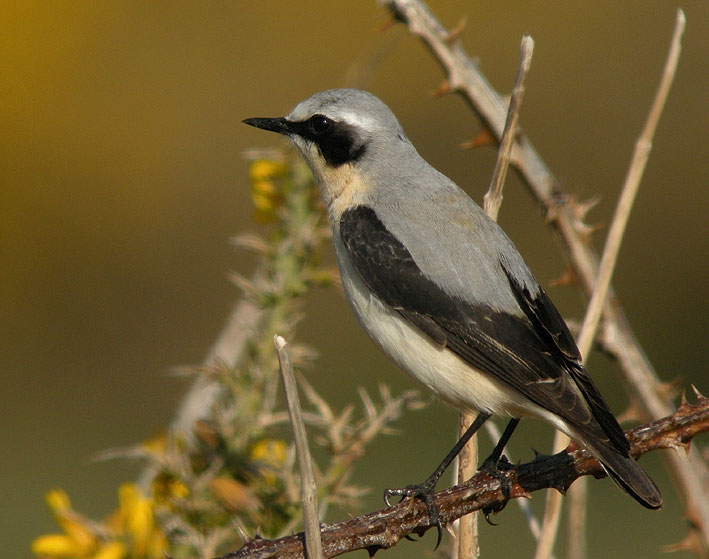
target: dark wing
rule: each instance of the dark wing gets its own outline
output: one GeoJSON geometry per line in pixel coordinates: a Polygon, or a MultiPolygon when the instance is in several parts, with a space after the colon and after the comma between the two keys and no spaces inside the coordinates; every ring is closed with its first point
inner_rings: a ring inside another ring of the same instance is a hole
{"type": "Polygon", "coordinates": [[[618,424],[580,363],[578,350],[562,318],[543,291],[535,298],[505,270],[523,315],[501,312],[484,305],[475,305],[450,295],[423,274],[406,248],[384,225],[371,207],[358,206],[344,212],[340,221],[340,235],[353,265],[366,285],[381,299],[441,346],[445,346],[476,368],[495,377],[540,406],[558,415],[577,429],[596,439],[609,439],[618,450],[628,449],[628,444],[618,424]]]}
{"type": "Polygon", "coordinates": [[[554,305],[540,286],[540,293],[534,298],[530,296],[529,290],[520,284],[509,272],[503,263],[502,265],[521,308],[528,317],[534,328],[546,342],[548,346],[556,348],[560,352],[558,356],[562,366],[571,376],[587,402],[594,417],[598,422],[615,447],[628,453],[630,446],[620,426],[604,400],[592,379],[581,364],[581,356],[574,340],[565,322],[554,305]]]}

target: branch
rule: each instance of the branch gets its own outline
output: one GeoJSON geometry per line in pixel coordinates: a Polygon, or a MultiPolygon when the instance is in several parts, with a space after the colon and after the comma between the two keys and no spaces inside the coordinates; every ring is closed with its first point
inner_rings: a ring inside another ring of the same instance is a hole
{"type": "Polygon", "coordinates": [[[287,343],[280,335],[274,335],[274,342],[277,352],[286,400],[295,442],[300,478],[303,515],[303,523],[305,527],[305,539],[308,559],[322,559],[323,555],[317,504],[317,491],[311,456],[293,371],[293,366],[287,348],[287,343]]]}
{"type": "MultiPolygon", "coordinates": [[[[394,506],[337,523],[323,525],[321,533],[324,557],[333,557],[359,549],[365,549],[372,555],[378,550],[392,547],[409,534],[421,535],[430,527],[425,505],[417,500],[407,500],[394,506]]],[[[538,455],[530,462],[516,466],[508,464],[505,475],[511,486],[510,498],[529,497],[531,492],[554,487],[563,493],[574,480],[581,476],[606,477],[602,467],[587,451],[572,443],[565,451],[551,456],[538,455]]],[[[692,405],[684,401],[675,413],[665,418],[626,431],[633,456],[638,457],[653,450],[688,448],[693,437],[709,430],[709,399],[695,391],[697,402],[692,405]]],[[[500,482],[479,471],[472,479],[465,483],[436,493],[435,499],[442,523],[447,524],[466,514],[482,509],[499,511],[506,505],[500,482]]],[[[297,534],[273,540],[256,538],[248,542],[239,550],[223,556],[218,559],[263,559],[277,557],[281,559],[304,559],[304,533],[297,534]]]]}
{"type": "Polygon", "coordinates": [[[521,104],[524,96],[526,78],[530,69],[534,43],[530,35],[525,35],[522,40],[519,66],[509,105],[492,180],[488,191],[485,195],[483,209],[493,221],[497,221],[498,212],[503,198],[502,191],[510,160],[516,134],[521,104]]]}

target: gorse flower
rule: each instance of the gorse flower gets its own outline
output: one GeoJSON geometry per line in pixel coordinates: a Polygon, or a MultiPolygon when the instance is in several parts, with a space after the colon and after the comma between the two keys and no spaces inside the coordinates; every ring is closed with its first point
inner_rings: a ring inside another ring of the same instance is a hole
{"type": "Polygon", "coordinates": [[[271,160],[257,159],[250,165],[249,174],[251,182],[251,197],[254,208],[254,219],[259,223],[269,223],[274,220],[278,208],[283,202],[283,193],[280,181],[289,175],[289,168],[283,163],[271,160]]]}
{"type": "Polygon", "coordinates": [[[63,533],[51,534],[41,536],[32,543],[32,552],[39,557],[62,559],[131,559],[135,558],[156,559],[163,557],[167,546],[167,540],[155,522],[153,502],[144,496],[135,484],[124,484],[119,489],[119,507],[105,522],[93,522],[74,510],[71,505],[68,495],[62,490],[51,490],[46,497],[47,503],[63,533]]]}

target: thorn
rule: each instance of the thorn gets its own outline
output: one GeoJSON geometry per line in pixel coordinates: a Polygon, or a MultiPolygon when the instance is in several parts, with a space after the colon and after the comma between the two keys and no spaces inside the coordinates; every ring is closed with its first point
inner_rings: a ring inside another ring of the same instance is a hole
{"type": "Polygon", "coordinates": [[[631,395],[628,406],[617,418],[619,423],[623,424],[629,422],[643,422],[645,418],[643,414],[642,408],[638,399],[632,396],[631,395]]]}
{"type": "Polygon", "coordinates": [[[580,202],[572,195],[569,199],[569,206],[575,218],[580,221],[583,222],[589,211],[597,205],[600,201],[600,197],[594,196],[585,201],[580,202]]]}
{"type": "Polygon", "coordinates": [[[682,443],[683,446],[685,450],[687,456],[689,456],[691,450],[691,446],[692,442],[693,439],[689,439],[688,441],[682,443]]]}
{"type": "Polygon", "coordinates": [[[594,233],[604,228],[605,228],[605,224],[601,224],[589,225],[580,221],[579,221],[574,224],[574,227],[578,233],[584,243],[589,244],[592,236],[594,233]]]}
{"type": "Polygon", "coordinates": [[[261,237],[255,235],[241,234],[243,235],[238,235],[231,239],[231,242],[234,247],[246,250],[258,255],[268,255],[271,251],[270,245],[264,241],[261,237]]]}
{"type": "Polygon", "coordinates": [[[437,89],[430,93],[431,97],[435,98],[439,98],[451,92],[452,88],[450,81],[446,80],[441,83],[437,89]]]}
{"type": "Polygon", "coordinates": [[[686,536],[680,541],[674,544],[666,545],[661,548],[663,552],[689,551],[692,552],[698,556],[701,556],[703,552],[699,531],[695,528],[690,528],[686,536]]]}
{"type": "Polygon", "coordinates": [[[228,277],[236,287],[242,290],[245,295],[254,299],[259,299],[263,295],[263,291],[244,275],[235,272],[231,272],[228,277]]]}
{"type": "Polygon", "coordinates": [[[261,538],[258,535],[251,540],[249,536],[244,527],[237,523],[236,526],[239,535],[244,542],[253,541],[261,538]]]}
{"type": "Polygon", "coordinates": [[[459,146],[463,149],[471,149],[483,146],[496,145],[497,141],[489,129],[485,127],[480,131],[476,137],[471,140],[463,143],[459,146]]]}
{"type": "Polygon", "coordinates": [[[451,46],[459,40],[462,32],[467,24],[467,17],[464,16],[455,27],[448,31],[445,41],[448,46],[451,46]]]}
{"type": "Polygon", "coordinates": [[[558,278],[551,280],[550,285],[555,287],[558,286],[566,287],[567,286],[574,286],[578,284],[578,277],[575,271],[571,267],[567,267],[567,268],[558,278]]]}
{"type": "Polygon", "coordinates": [[[691,388],[698,402],[707,398],[698,390],[694,384],[693,385],[692,383],[691,388]]]}
{"type": "Polygon", "coordinates": [[[395,14],[390,14],[392,15],[382,23],[376,26],[374,29],[375,32],[384,32],[388,30],[396,25],[402,21],[397,18],[395,14]]]}
{"type": "MultiPolygon", "coordinates": [[[[656,382],[655,387],[654,385],[655,390],[660,397],[666,400],[673,399],[680,391],[681,379],[678,377],[666,382],[656,382]]],[[[684,403],[687,404],[685,395],[684,399],[684,403]]]]}

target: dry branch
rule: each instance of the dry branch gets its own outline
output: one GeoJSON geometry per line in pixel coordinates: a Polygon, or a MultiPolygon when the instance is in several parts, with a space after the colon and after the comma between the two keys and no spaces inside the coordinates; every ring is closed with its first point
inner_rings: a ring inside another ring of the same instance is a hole
{"type": "Polygon", "coordinates": [[[293,367],[287,347],[287,343],[280,335],[274,335],[274,342],[277,352],[286,400],[296,447],[296,452],[299,468],[303,517],[303,523],[305,527],[305,539],[307,552],[309,559],[322,559],[323,556],[317,502],[317,490],[311,457],[294,375],[293,367]]]}
{"type": "MultiPolygon", "coordinates": [[[[396,545],[403,537],[413,534],[421,535],[430,527],[425,505],[419,501],[408,500],[395,506],[340,522],[321,526],[324,557],[334,557],[353,550],[366,549],[371,553],[396,545]]],[[[538,455],[530,462],[509,468],[505,474],[511,485],[510,498],[528,497],[531,492],[546,488],[554,488],[564,491],[577,477],[590,475],[600,478],[605,476],[600,464],[585,450],[572,443],[566,450],[552,456],[538,455]]],[[[709,399],[697,393],[697,401],[694,405],[685,402],[670,416],[626,431],[633,456],[637,457],[654,450],[688,448],[693,437],[709,430],[709,399]]],[[[468,482],[436,493],[435,499],[442,522],[447,524],[464,515],[477,510],[500,510],[505,503],[499,481],[479,472],[468,482]]],[[[304,558],[304,533],[299,533],[274,540],[255,538],[240,549],[219,559],[300,559],[304,558]]],[[[651,514],[640,510],[637,514],[651,514]]]]}

